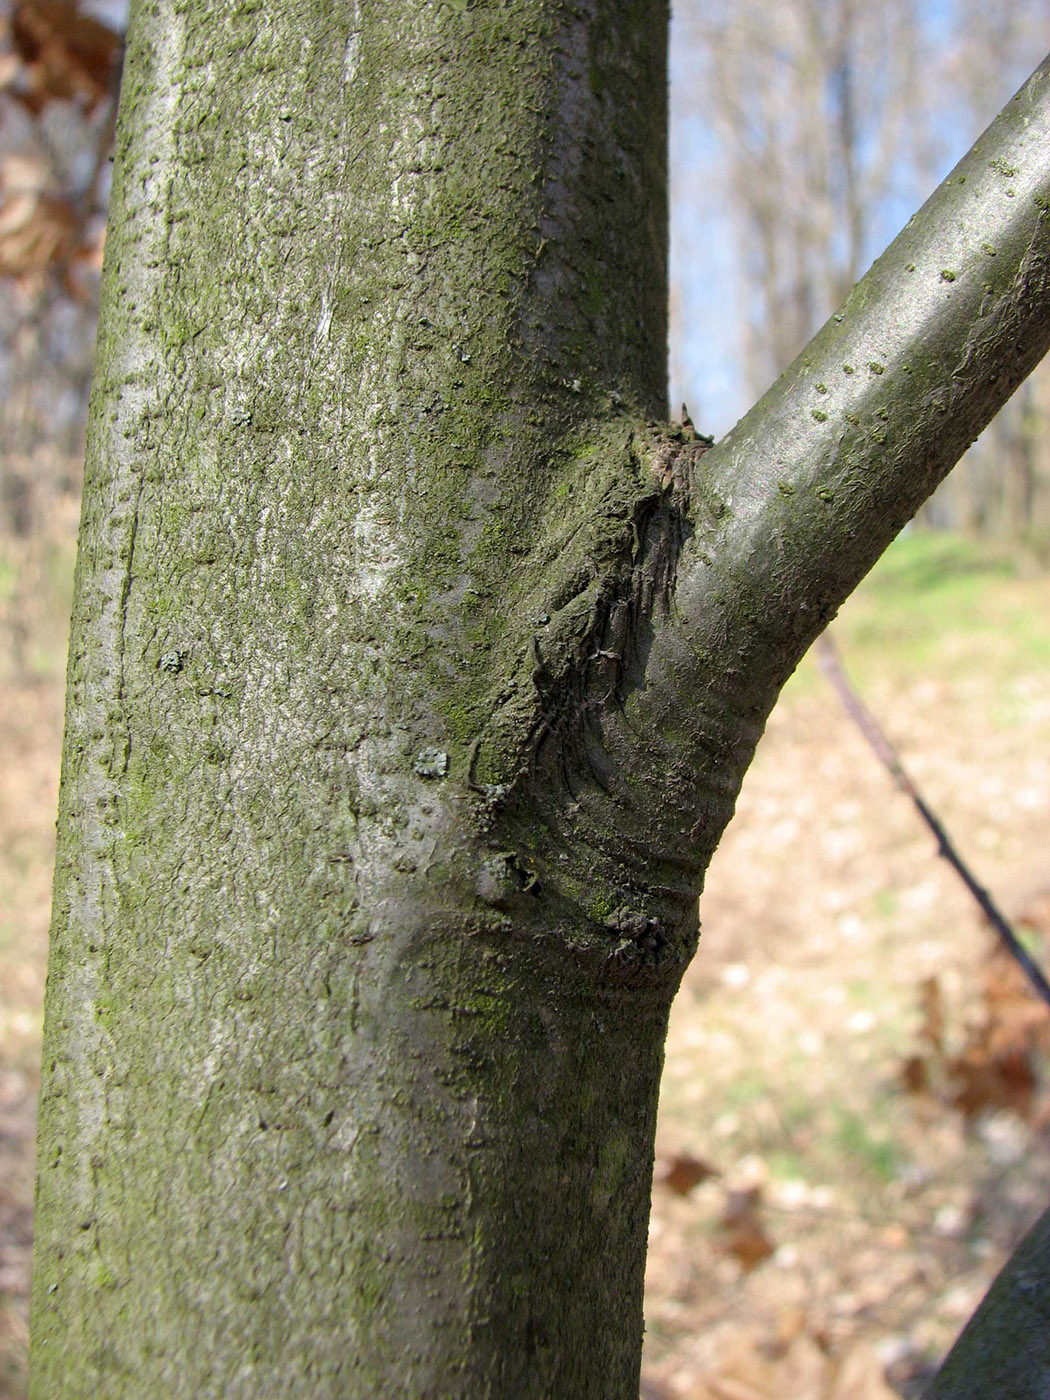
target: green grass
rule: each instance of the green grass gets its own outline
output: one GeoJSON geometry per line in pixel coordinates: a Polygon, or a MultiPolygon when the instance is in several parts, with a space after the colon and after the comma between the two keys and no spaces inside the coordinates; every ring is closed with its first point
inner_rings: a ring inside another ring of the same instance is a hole
{"type": "Polygon", "coordinates": [[[756,1071],[744,1071],[725,1087],[723,1098],[724,1107],[728,1109],[743,1109],[766,1098],[769,1091],[767,1079],[756,1071]]]}
{"type": "Polygon", "coordinates": [[[809,1182],[815,1180],[811,1160],[807,1154],[794,1151],[789,1148],[778,1147],[766,1152],[764,1159],[772,1179],[780,1181],[800,1181],[809,1182]]]}
{"type": "Polygon", "coordinates": [[[896,915],[899,905],[899,896],[896,890],[888,888],[884,888],[877,891],[873,897],[871,903],[872,912],[878,919],[890,919],[896,915]]]}
{"type": "MultiPolygon", "coordinates": [[[[851,676],[863,685],[875,678],[912,679],[928,676],[950,681],[992,667],[1002,680],[1050,665],[1050,577],[1023,577],[1016,561],[1004,546],[974,541],[956,534],[910,530],[897,539],[841,610],[832,628],[851,676]]],[[[817,680],[812,659],[805,660],[793,682],[794,689],[809,689],[817,680]]]]}
{"type": "Polygon", "coordinates": [[[843,609],[838,631],[844,643],[860,654],[895,648],[901,665],[956,672],[970,661],[962,654],[984,648],[994,640],[997,662],[1010,661],[1015,667],[1050,662],[1050,615],[1036,602],[1039,594],[1045,602],[1049,590],[1037,581],[1019,579],[1016,562],[1000,549],[953,535],[913,531],[898,539],[843,609]]]}
{"type": "Polygon", "coordinates": [[[896,1173],[899,1160],[899,1151],[883,1132],[873,1129],[865,1117],[836,1105],[832,1108],[835,1120],[833,1144],[844,1154],[851,1168],[861,1170],[884,1182],[892,1180],[896,1173]]]}

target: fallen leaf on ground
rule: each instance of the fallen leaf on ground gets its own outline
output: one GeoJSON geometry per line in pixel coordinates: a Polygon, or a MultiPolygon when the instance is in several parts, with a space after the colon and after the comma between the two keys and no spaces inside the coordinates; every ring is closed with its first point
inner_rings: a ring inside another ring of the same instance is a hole
{"type": "Polygon", "coordinates": [[[7,83],[13,94],[30,112],[37,113],[52,99],[81,100],[89,111],[109,95],[113,71],[121,46],[120,36],[95,17],[80,13],[74,0],[24,0],[15,7],[10,23],[10,38],[15,53],[23,65],[21,81],[17,84],[7,83]]]}
{"type": "Polygon", "coordinates": [[[724,1350],[715,1367],[686,1392],[688,1400],[897,1400],[896,1392],[887,1383],[883,1366],[872,1347],[859,1343],[840,1357],[830,1357],[811,1335],[803,1331],[782,1351],[773,1356],[754,1333],[744,1333],[724,1350]]]}
{"type": "Polygon", "coordinates": [[[677,1154],[662,1163],[658,1163],[655,1177],[656,1183],[681,1196],[685,1196],[697,1185],[708,1179],[720,1175],[719,1170],[705,1161],[687,1154],[677,1154]]]}
{"type": "Polygon", "coordinates": [[[745,1272],[749,1272],[776,1251],[775,1247],[765,1230],[761,1215],[762,1189],[758,1186],[742,1190],[732,1190],[728,1192],[721,1220],[721,1248],[736,1258],[745,1272]]]}

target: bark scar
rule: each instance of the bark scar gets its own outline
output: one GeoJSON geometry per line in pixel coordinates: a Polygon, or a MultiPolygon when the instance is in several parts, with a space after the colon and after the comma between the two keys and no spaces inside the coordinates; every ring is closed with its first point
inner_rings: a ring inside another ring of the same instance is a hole
{"type": "Polygon", "coordinates": [[[603,576],[596,568],[580,592],[560,609],[553,609],[555,626],[545,636],[544,651],[536,635],[529,642],[530,677],[537,699],[537,712],[528,741],[528,770],[534,776],[542,749],[553,739],[562,739],[558,749],[572,748],[580,719],[587,713],[624,700],[630,674],[640,654],[647,625],[655,610],[671,608],[680,552],[689,533],[692,506],[700,497],[698,465],[714,440],[698,436],[691,424],[637,434],[633,450],[643,488],[624,522],[619,559],[606,564],[603,576]],[[561,631],[557,626],[559,612],[570,620],[561,631]],[[585,613],[580,602],[589,592],[590,602],[585,613]]]}

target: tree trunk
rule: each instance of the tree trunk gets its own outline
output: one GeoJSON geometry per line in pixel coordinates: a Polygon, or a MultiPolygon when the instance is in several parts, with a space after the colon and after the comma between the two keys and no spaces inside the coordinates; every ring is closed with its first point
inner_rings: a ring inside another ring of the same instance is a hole
{"type": "Polygon", "coordinates": [[[1036,82],[995,146],[1016,161],[1010,207],[977,156],[969,189],[930,206],[775,393],[718,448],[657,422],[664,408],[664,6],[656,0],[467,0],[219,4],[142,0],[133,15],[121,111],[74,618],[45,1048],[34,1304],[34,1395],[632,1400],[637,1395],[642,1281],[657,1086],[668,1007],[695,942],[697,889],[777,690],[815,632],[1047,343],[1047,235],[1035,196],[1050,107],[1036,82]],[[945,277],[962,199],[967,229],[1000,239],[987,282],[945,277]],[[899,362],[931,324],[913,380],[899,362]],[[958,352],[979,305],[988,321],[958,352]]]}
{"type": "Polygon", "coordinates": [[[317,4],[137,6],[129,40],[92,424],[72,652],[41,1132],[34,1383],[37,1396],[635,1396],[655,1106],[668,1006],[695,933],[692,878],[674,892],[674,956],[638,953],[640,892],[618,889],[613,856],[574,855],[571,895],[549,887],[504,814],[521,761],[547,762],[541,656],[570,644],[550,612],[599,608],[597,569],[622,556],[658,497],[632,444],[638,425],[662,414],[665,370],[665,5],[649,4],[317,4]]]}

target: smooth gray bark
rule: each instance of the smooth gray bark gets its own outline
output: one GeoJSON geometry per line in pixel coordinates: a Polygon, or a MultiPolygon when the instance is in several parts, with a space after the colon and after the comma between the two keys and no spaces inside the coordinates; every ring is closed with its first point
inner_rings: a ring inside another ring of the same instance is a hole
{"type": "Polygon", "coordinates": [[[998,1400],[1044,1400],[1050,1393],[1050,1209],[1032,1227],[992,1285],[984,1300],[965,1328],[923,1400],[982,1400],[994,1396],[998,1400]]]}
{"type": "Polygon", "coordinates": [[[134,7],[122,99],[73,631],[41,1130],[33,1381],[37,1396],[612,1396],[635,1387],[655,1098],[672,974],[629,985],[612,956],[621,938],[583,908],[541,893],[525,851],[495,825],[542,709],[530,647],[541,608],[553,613],[574,595],[546,559],[586,570],[624,552],[636,495],[658,496],[629,445],[636,424],[662,413],[665,326],[664,5],[648,4],[193,4],[164,1],[134,7]]]}
{"type": "Polygon", "coordinates": [[[877,273],[777,390],[716,450],[658,421],[663,411],[665,8],[658,0],[444,2],[293,0],[268,5],[142,0],[134,7],[121,112],[74,617],[46,1029],[33,1324],[35,1396],[623,1398],[636,1396],[653,1127],[666,1013],[696,939],[696,893],[777,690],[821,624],[1047,341],[1046,80],[1038,74],[967,180],[975,201],[946,279],[935,239],[891,298],[877,273]],[[995,239],[987,334],[954,341],[983,307],[970,282],[979,239],[995,239]],[[903,317],[923,365],[911,398],[894,348],[903,317]],[[1001,159],[1025,173],[996,204],[984,166],[1001,159]],[[819,356],[858,364],[848,387],[809,375],[819,356]]]}

